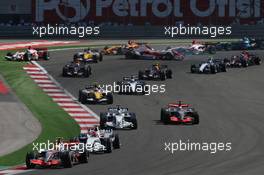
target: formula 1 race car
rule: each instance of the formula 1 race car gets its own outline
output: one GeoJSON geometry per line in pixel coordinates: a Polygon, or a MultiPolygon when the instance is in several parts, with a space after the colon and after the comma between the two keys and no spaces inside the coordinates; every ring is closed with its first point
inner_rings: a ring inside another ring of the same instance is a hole
{"type": "Polygon", "coordinates": [[[103,56],[102,53],[101,53],[97,50],[92,50],[88,48],[89,49],[84,50],[84,52],[79,52],[74,55],[74,60],[77,59],[78,59],[83,62],[86,63],[92,63],[90,62],[97,63],[99,61],[101,62],[103,60],[103,56]]]}
{"type": "Polygon", "coordinates": [[[177,103],[171,103],[169,104],[165,107],[161,109],[160,120],[162,122],[165,124],[171,124],[169,123],[178,124],[199,124],[199,117],[198,112],[196,112],[194,108],[191,108],[189,104],[182,104],[181,100],[177,103]]]}
{"type": "Polygon", "coordinates": [[[146,43],[141,43],[129,40],[127,44],[119,45],[112,46],[110,47],[106,46],[101,52],[102,54],[107,55],[122,55],[124,54],[130,49],[138,48],[140,45],[144,45],[146,43]]]}
{"type": "Polygon", "coordinates": [[[112,129],[100,129],[97,127],[95,128],[89,129],[87,134],[80,134],[79,139],[79,140],[81,143],[85,143],[87,150],[92,153],[111,153],[112,151],[112,149],[120,149],[120,143],[118,134],[115,134],[112,129]]]}
{"type": "Polygon", "coordinates": [[[84,163],[88,163],[89,153],[84,147],[83,150],[74,149],[79,147],[79,143],[63,143],[62,147],[66,147],[68,144],[67,148],[69,149],[61,150],[42,150],[39,152],[31,152],[27,153],[26,158],[26,167],[29,169],[40,167],[44,168],[50,168],[59,167],[70,168],[75,164],[84,163]]]}
{"type": "Polygon", "coordinates": [[[225,51],[234,50],[249,50],[264,49],[264,40],[260,39],[257,39],[245,37],[239,41],[233,42],[221,42],[216,44],[216,49],[219,50],[227,50],[225,51]]]}
{"type": "Polygon", "coordinates": [[[129,77],[124,77],[122,81],[117,82],[117,86],[115,90],[119,94],[127,94],[140,95],[144,95],[146,94],[148,90],[148,86],[146,86],[145,82],[140,80],[139,80],[137,76],[133,76],[129,77]]]}
{"type": "Polygon", "coordinates": [[[125,108],[119,106],[119,105],[116,107],[111,107],[110,109],[109,107],[107,112],[100,113],[100,127],[103,128],[108,127],[106,128],[122,129],[137,129],[137,123],[136,114],[128,111],[128,108],[125,108]]]}
{"type": "Polygon", "coordinates": [[[226,65],[222,60],[216,59],[210,59],[205,62],[200,63],[202,64],[196,65],[191,65],[191,73],[198,73],[213,74],[221,72],[225,72],[227,71],[226,66],[226,65]]]}
{"type": "Polygon", "coordinates": [[[262,62],[261,58],[258,56],[254,54],[253,54],[245,51],[241,53],[240,56],[232,56],[231,59],[226,58],[224,59],[224,63],[225,63],[227,67],[236,68],[246,67],[254,65],[260,65],[262,62]]]}
{"type": "Polygon", "coordinates": [[[198,44],[200,43],[194,43],[187,49],[194,55],[203,54],[207,53],[211,54],[215,54],[216,52],[216,48],[215,46],[208,43],[198,44]]]}
{"type": "Polygon", "coordinates": [[[153,65],[149,68],[145,69],[144,71],[140,71],[138,72],[138,76],[139,80],[162,80],[162,81],[166,79],[166,78],[168,79],[172,78],[172,70],[167,68],[169,67],[166,65],[155,64],[153,65]]]}
{"type": "Polygon", "coordinates": [[[14,53],[9,52],[5,57],[6,60],[11,61],[31,61],[44,60],[48,60],[50,59],[48,49],[46,48],[37,48],[33,49],[30,47],[24,52],[18,51],[14,53]]]}
{"type": "Polygon", "coordinates": [[[176,60],[180,61],[184,59],[184,55],[178,52],[174,49],[156,50],[152,48],[147,45],[142,45],[137,48],[133,49],[131,49],[126,52],[125,57],[127,59],[142,59],[159,60],[176,60]]]}
{"type": "Polygon", "coordinates": [[[84,104],[88,103],[93,104],[103,103],[108,104],[112,104],[113,102],[113,97],[112,93],[108,92],[104,89],[97,85],[91,85],[89,86],[88,86],[84,89],[79,90],[79,101],[84,104]]]}
{"type": "Polygon", "coordinates": [[[91,67],[88,65],[81,62],[76,59],[76,60],[70,63],[65,65],[62,70],[62,76],[65,77],[88,77],[92,74],[91,71],[91,67]]]}

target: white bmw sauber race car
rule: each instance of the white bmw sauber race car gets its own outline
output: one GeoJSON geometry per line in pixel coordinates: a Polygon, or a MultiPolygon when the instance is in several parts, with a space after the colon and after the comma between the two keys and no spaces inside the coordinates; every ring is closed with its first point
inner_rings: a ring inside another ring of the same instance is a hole
{"type": "Polygon", "coordinates": [[[106,128],[122,129],[137,129],[137,123],[136,114],[128,111],[128,108],[125,108],[119,106],[119,105],[116,107],[111,107],[110,109],[109,107],[107,112],[100,113],[100,127],[103,128],[108,127],[106,128]]]}
{"type": "Polygon", "coordinates": [[[96,128],[90,129],[87,134],[81,134],[79,137],[80,142],[85,143],[86,145],[87,150],[92,153],[111,153],[112,151],[112,149],[119,149],[120,147],[119,137],[118,134],[114,134],[113,130],[111,129],[99,129],[97,126],[96,128]]]}

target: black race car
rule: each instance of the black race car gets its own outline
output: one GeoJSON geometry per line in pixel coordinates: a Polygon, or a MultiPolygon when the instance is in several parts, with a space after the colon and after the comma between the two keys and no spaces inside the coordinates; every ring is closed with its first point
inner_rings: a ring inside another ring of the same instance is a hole
{"type": "Polygon", "coordinates": [[[146,68],[143,72],[141,69],[138,73],[138,76],[139,80],[165,80],[167,77],[168,79],[172,78],[172,70],[167,68],[169,67],[167,65],[163,65],[155,64],[153,65],[149,68],[146,68]]]}
{"type": "Polygon", "coordinates": [[[63,77],[89,77],[91,74],[91,67],[88,65],[81,62],[70,62],[72,63],[66,64],[63,68],[62,73],[63,77]]]}
{"type": "Polygon", "coordinates": [[[262,62],[261,58],[255,54],[254,54],[247,52],[242,52],[241,55],[237,56],[232,56],[231,59],[226,58],[224,59],[224,63],[225,63],[227,67],[236,68],[246,67],[254,65],[260,65],[262,62]]]}
{"type": "Polygon", "coordinates": [[[169,104],[165,107],[161,109],[160,120],[162,122],[165,124],[187,124],[199,124],[199,115],[197,111],[193,108],[191,108],[189,104],[182,104],[181,100],[177,103],[171,103],[169,104]]]}
{"type": "Polygon", "coordinates": [[[196,65],[191,65],[191,73],[200,73],[209,74],[213,74],[221,72],[225,72],[227,71],[226,66],[226,65],[222,60],[218,59],[210,59],[206,61],[201,63],[202,64],[196,65]]]}

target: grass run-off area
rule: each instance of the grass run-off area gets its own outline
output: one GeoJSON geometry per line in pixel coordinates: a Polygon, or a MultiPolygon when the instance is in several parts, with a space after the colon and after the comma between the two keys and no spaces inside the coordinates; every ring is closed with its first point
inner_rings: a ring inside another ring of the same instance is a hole
{"type": "MultiPolygon", "coordinates": [[[[25,70],[23,70],[23,66],[28,63],[22,62],[13,62],[4,60],[4,57],[7,51],[0,51],[0,73],[8,84],[18,97],[27,107],[38,120],[40,122],[42,130],[40,136],[33,142],[38,143],[47,142],[47,140],[55,141],[57,137],[69,138],[75,136],[79,134],[79,127],[77,123],[61,108],[45,93],[41,90],[33,80],[27,75],[25,70]]],[[[30,144],[14,152],[4,156],[0,157],[0,166],[10,166],[19,164],[23,164],[25,161],[25,156],[27,152],[32,150],[33,146],[31,142],[30,144]]]]}

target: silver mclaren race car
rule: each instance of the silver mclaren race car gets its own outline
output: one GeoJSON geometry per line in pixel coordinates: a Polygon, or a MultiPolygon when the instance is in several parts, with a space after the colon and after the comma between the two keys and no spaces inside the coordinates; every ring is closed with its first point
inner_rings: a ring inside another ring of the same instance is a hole
{"type": "Polygon", "coordinates": [[[111,107],[110,109],[109,107],[107,112],[100,113],[100,127],[103,128],[108,127],[106,128],[122,129],[137,129],[137,123],[136,114],[128,111],[128,108],[124,108],[118,105],[117,107],[111,107]]]}

